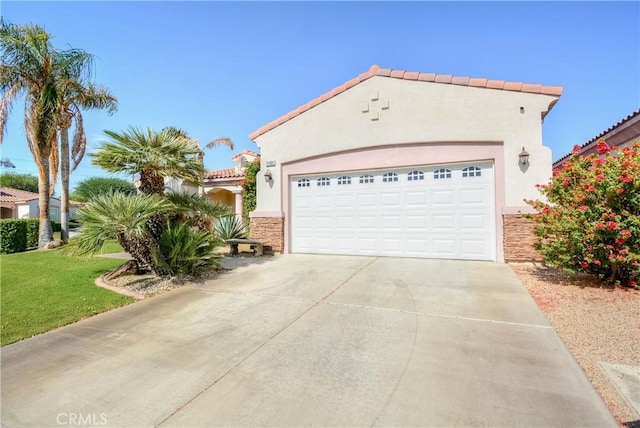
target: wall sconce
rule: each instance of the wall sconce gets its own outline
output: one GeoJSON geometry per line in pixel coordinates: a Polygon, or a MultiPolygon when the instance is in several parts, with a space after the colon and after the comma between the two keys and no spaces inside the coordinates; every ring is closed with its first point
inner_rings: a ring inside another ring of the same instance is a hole
{"type": "Polygon", "coordinates": [[[523,146],[522,150],[519,155],[519,161],[521,165],[526,165],[529,161],[529,154],[525,149],[523,146]]]}
{"type": "Polygon", "coordinates": [[[271,171],[268,168],[264,175],[265,179],[266,182],[268,183],[273,179],[271,171]]]}

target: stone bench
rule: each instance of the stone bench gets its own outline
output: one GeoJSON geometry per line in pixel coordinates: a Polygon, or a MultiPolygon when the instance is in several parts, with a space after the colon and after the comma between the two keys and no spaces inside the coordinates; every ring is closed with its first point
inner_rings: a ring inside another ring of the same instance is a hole
{"type": "Polygon", "coordinates": [[[263,256],[263,242],[247,239],[232,239],[226,240],[226,243],[230,245],[230,255],[234,256],[239,254],[238,247],[239,244],[246,244],[251,245],[251,248],[254,249],[256,256],[263,256]]]}

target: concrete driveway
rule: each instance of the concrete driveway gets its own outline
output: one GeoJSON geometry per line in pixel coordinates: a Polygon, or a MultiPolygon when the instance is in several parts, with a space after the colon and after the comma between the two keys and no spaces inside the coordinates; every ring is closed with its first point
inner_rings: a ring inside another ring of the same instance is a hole
{"type": "Polygon", "coordinates": [[[263,264],[241,267],[202,285],[189,286],[2,348],[2,427],[59,426],[199,426],[532,426],[557,427],[617,426],[600,397],[508,265],[494,263],[363,257],[290,255],[267,259],[263,264]]]}

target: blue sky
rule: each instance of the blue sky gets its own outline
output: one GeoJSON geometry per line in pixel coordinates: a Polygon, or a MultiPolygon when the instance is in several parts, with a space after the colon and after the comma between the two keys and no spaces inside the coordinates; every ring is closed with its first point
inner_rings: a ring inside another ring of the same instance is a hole
{"type": "MultiPolygon", "coordinates": [[[[564,93],[543,124],[544,144],[552,148],[554,160],[567,153],[573,145],[583,143],[640,107],[640,2],[174,2],[16,2],[2,0],[0,14],[11,23],[38,23],[54,36],[54,44],[60,48],[81,48],[96,56],[94,80],[108,87],[119,98],[119,111],[111,117],[104,112],[85,112],[85,125],[90,151],[104,138],[103,129],[121,131],[130,126],[160,128],[170,125],[180,127],[203,143],[217,136],[231,136],[237,150],[259,150],[247,136],[254,130],[369,69],[374,64],[387,68],[563,86],[564,93]]],[[[16,171],[37,173],[22,130],[22,103],[14,105],[1,155],[16,164],[16,171]]],[[[206,152],[205,167],[215,169],[230,167],[232,152],[224,146],[206,152]]],[[[72,175],[71,184],[106,172],[93,167],[89,155],[72,175]]]]}

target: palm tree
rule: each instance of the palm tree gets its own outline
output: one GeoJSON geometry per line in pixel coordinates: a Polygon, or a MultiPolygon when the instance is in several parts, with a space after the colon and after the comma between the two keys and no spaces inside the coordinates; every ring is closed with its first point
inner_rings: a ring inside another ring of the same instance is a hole
{"type": "Polygon", "coordinates": [[[57,161],[58,153],[56,141],[57,133],[57,114],[59,94],[56,82],[57,76],[62,74],[73,64],[73,54],[66,51],[57,51],[52,45],[50,35],[39,25],[12,25],[0,19],[0,89],[2,96],[0,103],[0,143],[3,141],[10,111],[13,103],[20,96],[25,96],[24,123],[27,142],[38,169],[39,203],[39,246],[41,247],[53,240],[52,228],[49,219],[49,198],[54,186],[57,173],[57,161]]]}
{"type": "Polygon", "coordinates": [[[172,204],[173,218],[173,222],[185,223],[190,226],[206,230],[211,230],[213,224],[221,218],[230,215],[230,209],[225,205],[216,201],[215,202],[208,198],[189,194],[185,192],[170,191],[165,196],[168,202],[172,204]]]}
{"type": "Polygon", "coordinates": [[[149,195],[153,194],[160,195],[165,194],[164,177],[171,177],[188,180],[200,184],[204,169],[199,157],[201,150],[171,129],[166,128],[159,132],[154,131],[150,128],[143,130],[131,126],[127,131],[119,133],[113,131],[105,130],[105,134],[110,137],[112,141],[103,143],[93,155],[92,163],[110,172],[125,172],[131,175],[140,174],[140,192],[149,195]]]}
{"type": "Polygon", "coordinates": [[[61,240],[66,243],[69,236],[69,174],[75,170],[83,158],[86,150],[86,136],[84,130],[81,109],[107,109],[109,114],[113,114],[117,109],[117,99],[105,88],[89,83],[85,83],[84,73],[90,69],[92,61],[92,56],[81,51],[77,51],[77,67],[72,70],[76,75],[63,76],[59,83],[60,92],[59,119],[58,123],[60,138],[60,164],[61,186],[61,240]],[[71,152],[73,163],[70,169],[69,138],[69,130],[75,120],[75,130],[71,152]]]}
{"type": "Polygon", "coordinates": [[[72,240],[66,251],[73,255],[93,255],[100,251],[107,240],[116,239],[123,249],[131,255],[135,261],[138,273],[151,272],[160,273],[154,260],[157,244],[149,227],[149,222],[157,213],[171,209],[171,203],[156,195],[128,195],[118,192],[96,195],[88,204],[79,211],[79,219],[83,226],[82,234],[72,240]]]}
{"type": "MultiPolygon", "coordinates": [[[[193,145],[199,149],[199,153],[198,157],[202,165],[204,174],[204,150],[200,149],[200,145],[199,141],[195,139],[190,137],[187,132],[179,128],[169,126],[162,130],[168,132],[178,137],[184,139],[188,143],[193,145]]],[[[217,137],[207,143],[204,147],[204,149],[211,149],[221,145],[227,146],[232,150],[234,149],[234,145],[232,141],[229,137],[217,137]]],[[[203,194],[203,187],[199,185],[199,191],[201,197],[203,194]]],[[[204,175],[201,180],[204,181],[204,175]]]]}

